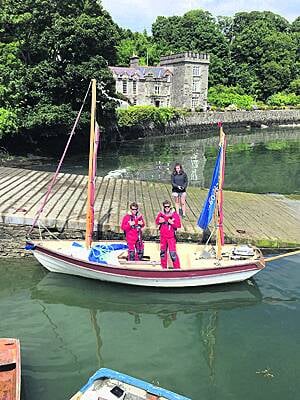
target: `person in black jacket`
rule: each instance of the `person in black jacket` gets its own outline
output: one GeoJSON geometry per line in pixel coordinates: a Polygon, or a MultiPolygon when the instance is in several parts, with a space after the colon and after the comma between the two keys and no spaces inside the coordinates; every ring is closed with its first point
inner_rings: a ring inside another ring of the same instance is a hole
{"type": "Polygon", "coordinates": [[[184,171],[181,164],[180,163],[176,163],[173,170],[171,177],[172,189],[172,195],[174,196],[175,202],[176,212],[184,218],[186,215],[186,191],[188,183],[188,179],[187,175],[184,171]]]}

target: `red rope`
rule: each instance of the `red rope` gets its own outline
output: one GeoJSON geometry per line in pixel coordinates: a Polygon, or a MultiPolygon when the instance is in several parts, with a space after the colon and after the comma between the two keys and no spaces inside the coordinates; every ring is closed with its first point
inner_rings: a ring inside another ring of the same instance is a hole
{"type": "Polygon", "coordinates": [[[75,132],[76,127],[78,123],[80,117],[91,86],[91,82],[90,82],[81,107],[79,111],[75,121],[68,140],[65,148],[55,173],[50,182],[47,193],[42,201],[41,205],[38,211],[37,212],[34,220],[31,227],[28,232],[28,237],[33,230],[39,218],[41,213],[42,213],[47,202],[53,187],[55,183],[60,169],[66,154],[72,138],[75,132]]]}

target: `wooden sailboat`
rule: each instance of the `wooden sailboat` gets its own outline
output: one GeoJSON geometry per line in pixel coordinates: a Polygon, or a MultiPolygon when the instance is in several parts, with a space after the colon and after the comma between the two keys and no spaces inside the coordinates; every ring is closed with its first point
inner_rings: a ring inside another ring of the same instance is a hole
{"type": "Polygon", "coordinates": [[[0,338],[0,400],[20,400],[21,374],[20,344],[19,339],[5,338],[0,338]]]}
{"type": "MultiPolygon", "coordinates": [[[[30,241],[27,248],[31,249],[39,262],[50,271],[74,275],[106,281],[135,285],[165,287],[183,287],[209,285],[243,281],[250,278],[263,269],[265,264],[261,251],[257,247],[248,246],[224,245],[223,222],[223,213],[222,209],[223,199],[222,189],[224,174],[226,140],[221,125],[220,128],[220,138],[219,153],[210,190],[204,208],[197,224],[201,227],[206,226],[214,214],[217,230],[217,247],[201,245],[193,243],[177,243],[177,250],[181,265],[181,269],[163,269],[160,262],[160,252],[159,243],[151,241],[145,243],[145,253],[149,258],[144,261],[128,261],[126,257],[127,253],[125,241],[110,241],[106,240],[93,242],[92,238],[94,226],[95,177],[96,171],[97,143],[98,139],[95,115],[96,103],[96,81],[92,79],[92,94],[89,169],[86,232],[85,242],[75,242],[64,240],[48,240],[30,241]],[[94,257],[95,253],[100,251],[100,256],[94,257]]],[[[45,204],[47,196],[41,208],[42,210],[45,204]]]]}

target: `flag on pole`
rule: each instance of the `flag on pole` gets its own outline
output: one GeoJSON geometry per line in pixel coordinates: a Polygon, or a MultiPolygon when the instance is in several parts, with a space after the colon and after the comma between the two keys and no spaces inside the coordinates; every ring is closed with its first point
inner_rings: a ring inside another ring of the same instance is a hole
{"type": "Polygon", "coordinates": [[[219,179],[222,155],[222,146],[220,146],[217,158],[214,169],[210,188],[197,223],[198,226],[203,229],[206,229],[211,220],[213,216],[216,205],[216,193],[219,187],[219,179]]]}

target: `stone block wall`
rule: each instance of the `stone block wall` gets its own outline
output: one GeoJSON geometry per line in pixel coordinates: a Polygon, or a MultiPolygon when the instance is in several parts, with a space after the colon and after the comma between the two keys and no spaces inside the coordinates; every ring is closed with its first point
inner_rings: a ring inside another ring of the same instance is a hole
{"type": "Polygon", "coordinates": [[[166,130],[166,134],[196,133],[200,131],[210,129],[219,122],[222,122],[224,127],[241,127],[250,126],[255,127],[290,124],[293,125],[300,125],[300,109],[291,109],[289,110],[266,110],[246,111],[204,112],[196,112],[190,113],[175,123],[169,125],[166,130]]]}

